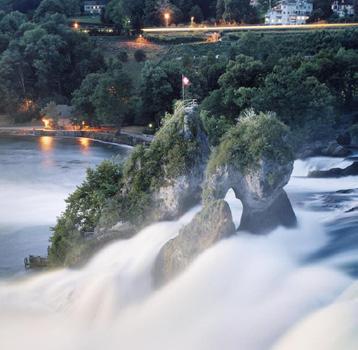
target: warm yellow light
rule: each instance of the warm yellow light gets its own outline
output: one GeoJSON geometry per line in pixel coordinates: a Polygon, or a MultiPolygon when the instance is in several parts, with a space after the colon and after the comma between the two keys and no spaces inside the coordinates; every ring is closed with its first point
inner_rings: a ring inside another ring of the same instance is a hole
{"type": "Polygon", "coordinates": [[[73,26],[74,26],[75,29],[78,29],[79,27],[79,23],[75,22],[73,26]]]}
{"type": "Polygon", "coordinates": [[[171,19],[170,18],[170,13],[167,12],[164,14],[164,18],[167,20],[171,19]]]}
{"type": "Polygon", "coordinates": [[[42,151],[48,152],[52,150],[53,148],[53,137],[49,136],[41,136],[39,139],[40,147],[42,151]]]}
{"type": "Polygon", "coordinates": [[[46,129],[50,129],[51,125],[51,121],[49,119],[45,118],[43,118],[42,121],[44,125],[45,130],[46,129]]]}
{"type": "Polygon", "coordinates": [[[91,143],[89,139],[87,138],[81,138],[80,137],[79,142],[81,146],[81,149],[84,151],[88,150],[90,146],[90,142],[91,143]]]}

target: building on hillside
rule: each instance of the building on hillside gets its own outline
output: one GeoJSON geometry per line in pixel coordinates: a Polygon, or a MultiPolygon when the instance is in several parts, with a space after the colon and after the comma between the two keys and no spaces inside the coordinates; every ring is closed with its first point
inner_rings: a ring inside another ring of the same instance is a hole
{"type": "Polygon", "coordinates": [[[307,20],[311,14],[313,10],[313,3],[309,0],[281,0],[280,3],[268,11],[265,17],[265,23],[269,25],[288,25],[305,24],[307,20]]]}
{"type": "Polygon", "coordinates": [[[107,1],[103,0],[97,0],[95,1],[84,1],[84,13],[88,15],[100,15],[102,11],[106,6],[107,1]]]}
{"type": "Polygon", "coordinates": [[[355,14],[354,11],[354,6],[352,2],[353,1],[345,0],[341,0],[339,1],[334,1],[332,4],[331,8],[334,14],[335,14],[339,17],[343,17],[352,16],[355,14]]]}

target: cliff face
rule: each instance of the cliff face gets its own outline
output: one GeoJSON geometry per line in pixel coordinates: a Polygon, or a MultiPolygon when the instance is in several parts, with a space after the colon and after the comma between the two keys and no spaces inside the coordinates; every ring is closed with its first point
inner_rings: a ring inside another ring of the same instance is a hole
{"type": "Polygon", "coordinates": [[[296,218],[288,198],[283,188],[289,180],[293,167],[293,159],[291,149],[287,142],[288,131],[285,126],[272,116],[263,114],[246,117],[224,137],[221,143],[211,156],[207,168],[203,194],[203,209],[189,224],[180,231],[178,236],[164,245],[159,254],[153,270],[153,278],[154,284],[157,288],[177,275],[186,267],[201,253],[222,239],[229,237],[235,233],[235,228],[229,206],[223,199],[232,187],[236,195],[243,203],[243,212],[239,229],[255,233],[265,233],[280,225],[291,226],[296,225],[296,218]]]}
{"type": "Polygon", "coordinates": [[[124,226],[133,225],[139,228],[144,225],[155,221],[175,219],[201,200],[202,185],[207,162],[209,157],[209,148],[206,134],[203,130],[199,117],[196,104],[185,104],[181,103],[176,106],[174,114],[165,118],[164,124],[148,148],[137,147],[125,165],[123,178],[118,193],[107,205],[96,231],[99,235],[103,235],[105,231],[121,231],[124,226]]]}

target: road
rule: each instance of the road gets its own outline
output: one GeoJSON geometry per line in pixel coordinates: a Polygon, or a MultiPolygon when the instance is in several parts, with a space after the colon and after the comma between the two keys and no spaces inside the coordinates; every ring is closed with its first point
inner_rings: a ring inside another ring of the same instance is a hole
{"type": "Polygon", "coordinates": [[[192,26],[184,27],[173,27],[151,28],[144,28],[142,32],[149,33],[159,33],[182,32],[202,32],[225,31],[237,31],[260,30],[272,30],[297,29],[295,30],[310,29],[314,30],[321,29],[334,29],[354,27],[358,27],[358,23],[320,23],[318,24],[290,25],[257,25],[235,26],[220,26],[190,27],[192,26]]]}

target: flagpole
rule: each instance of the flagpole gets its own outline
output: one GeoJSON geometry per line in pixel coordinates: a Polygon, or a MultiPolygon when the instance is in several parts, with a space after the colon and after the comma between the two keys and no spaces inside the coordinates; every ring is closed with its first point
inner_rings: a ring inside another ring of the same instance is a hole
{"type": "Polygon", "coordinates": [[[182,73],[181,77],[182,75],[182,80],[181,78],[182,84],[182,99],[184,102],[185,98],[185,87],[184,80],[184,76],[182,73]]]}

